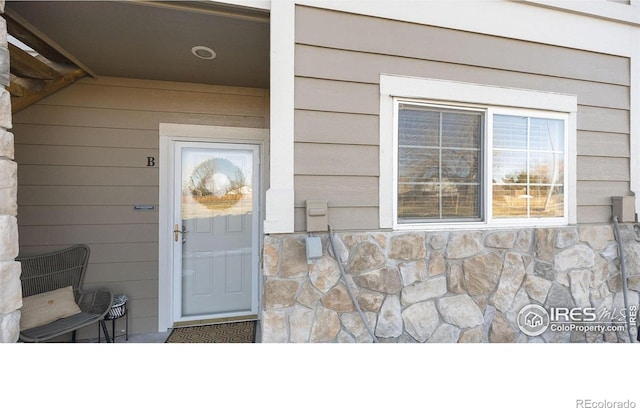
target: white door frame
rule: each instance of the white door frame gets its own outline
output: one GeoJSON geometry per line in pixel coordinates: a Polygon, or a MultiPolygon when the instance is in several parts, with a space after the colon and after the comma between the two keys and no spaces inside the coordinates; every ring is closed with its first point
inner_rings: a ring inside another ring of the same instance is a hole
{"type": "MultiPolygon", "coordinates": [[[[173,327],[174,322],[173,311],[173,253],[171,249],[173,244],[173,169],[174,143],[181,141],[206,142],[260,145],[259,167],[261,182],[260,203],[258,229],[255,233],[259,234],[258,263],[261,258],[262,238],[262,221],[264,217],[264,192],[268,186],[264,184],[269,180],[265,157],[268,147],[268,141],[269,129],[246,128],[160,123],[159,128],[159,233],[158,259],[159,263],[158,288],[158,332],[164,332],[173,327]]],[[[254,280],[258,282],[257,293],[258,316],[261,302],[261,279],[254,280]]],[[[261,270],[261,265],[257,265],[258,275],[261,270]]]]}

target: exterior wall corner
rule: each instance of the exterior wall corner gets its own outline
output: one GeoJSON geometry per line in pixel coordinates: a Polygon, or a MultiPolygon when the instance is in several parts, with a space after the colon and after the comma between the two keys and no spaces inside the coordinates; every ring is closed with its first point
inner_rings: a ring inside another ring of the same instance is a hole
{"type": "Polygon", "coordinates": [[[266,194],[266,210],[264,228],[264,233],[289,233],[294,231],[294,90],[295,18],[295,3],[291,1],[272,2],[271,9],[271,89],[278,92],[270,92],[270,178],[269,189],[266,194]]]}
{"type": "MultiPolygon", "coordinates": [[[[17,166],[14,160],[13,135],[7,130],[12,127],[11,116],[11,104],[9,92],[3,88],[0,97],[0,343],[18,342],[20,327],[20,309],[22,305],[22,299],[20,277],[20,264],[14,261],[18,254],[17,201],[17,166]]],[[[9,78],[9,54],[6,38],[7,32],[6,23],[3,19],[0,25],[0,36],[3,40],[0,43],[0,78],[9,78]]],[[[4,0],[0,0],[0,10],[4,9],[4,0]]]]}

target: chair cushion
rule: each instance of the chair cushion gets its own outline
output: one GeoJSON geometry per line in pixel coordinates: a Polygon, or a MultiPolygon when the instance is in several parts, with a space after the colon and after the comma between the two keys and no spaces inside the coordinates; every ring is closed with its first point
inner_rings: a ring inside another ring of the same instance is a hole
{"type": "Polygon", "coordinates": [[[63,288],[23,298],[23,306],[21,310],[21,324],[20,322],[21,331],[47,324],[61,318],[68,317],[82,312],[75,301],[72,286],[63,288]]]}

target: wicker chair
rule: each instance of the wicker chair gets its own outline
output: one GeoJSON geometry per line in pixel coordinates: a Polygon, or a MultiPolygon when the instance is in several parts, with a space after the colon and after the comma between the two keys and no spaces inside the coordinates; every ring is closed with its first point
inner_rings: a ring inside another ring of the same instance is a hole
{"type": "Polygon", "coordinates": [[[26,297],[71,286],[74,292],[75,300],[82,312],[72,316],[66,317],[44,325],[25,330],[20,333],[20,340],[27,342],[43,342],[67,333],[72,332],[72,341],[76,341],[76,330],[95,323],[100,324],[108,342],[111,342],[105,323],[103,319],[110,309],[113,299],[112,293],[106,289],[100,289],[89,291],[83,290],[83,283],[90,253],[89,247],[85,245],[76,245],[66,249],[46,254],[18,258],[22,267],[21,281],[22,285],[22,296],[26,297]]]}

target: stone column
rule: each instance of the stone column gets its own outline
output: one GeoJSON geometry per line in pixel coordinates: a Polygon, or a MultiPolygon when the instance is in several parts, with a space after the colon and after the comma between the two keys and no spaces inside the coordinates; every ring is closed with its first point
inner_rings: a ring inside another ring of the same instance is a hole
{"type": "MultiPolygon", "coordinates": [[[[3,86],[0,91],[0,344],[18,341],[20,322],[20,309],[22,305],[22,301],[20,277],[21,268],[19,263],[14,260],[18,254],[17,200],[17,165],[14,159],[14,145],[13,134],[8,131],[12,128],[11,111],[11,104],[9,92],[5,88],[10,83],[9,74],[10,60],[7,41],[7,28],[6,21],[0,17],[0,81],[3,86]]],[[[4,12],[5,0],[0,0],[0,12],[4,12]]]]}

